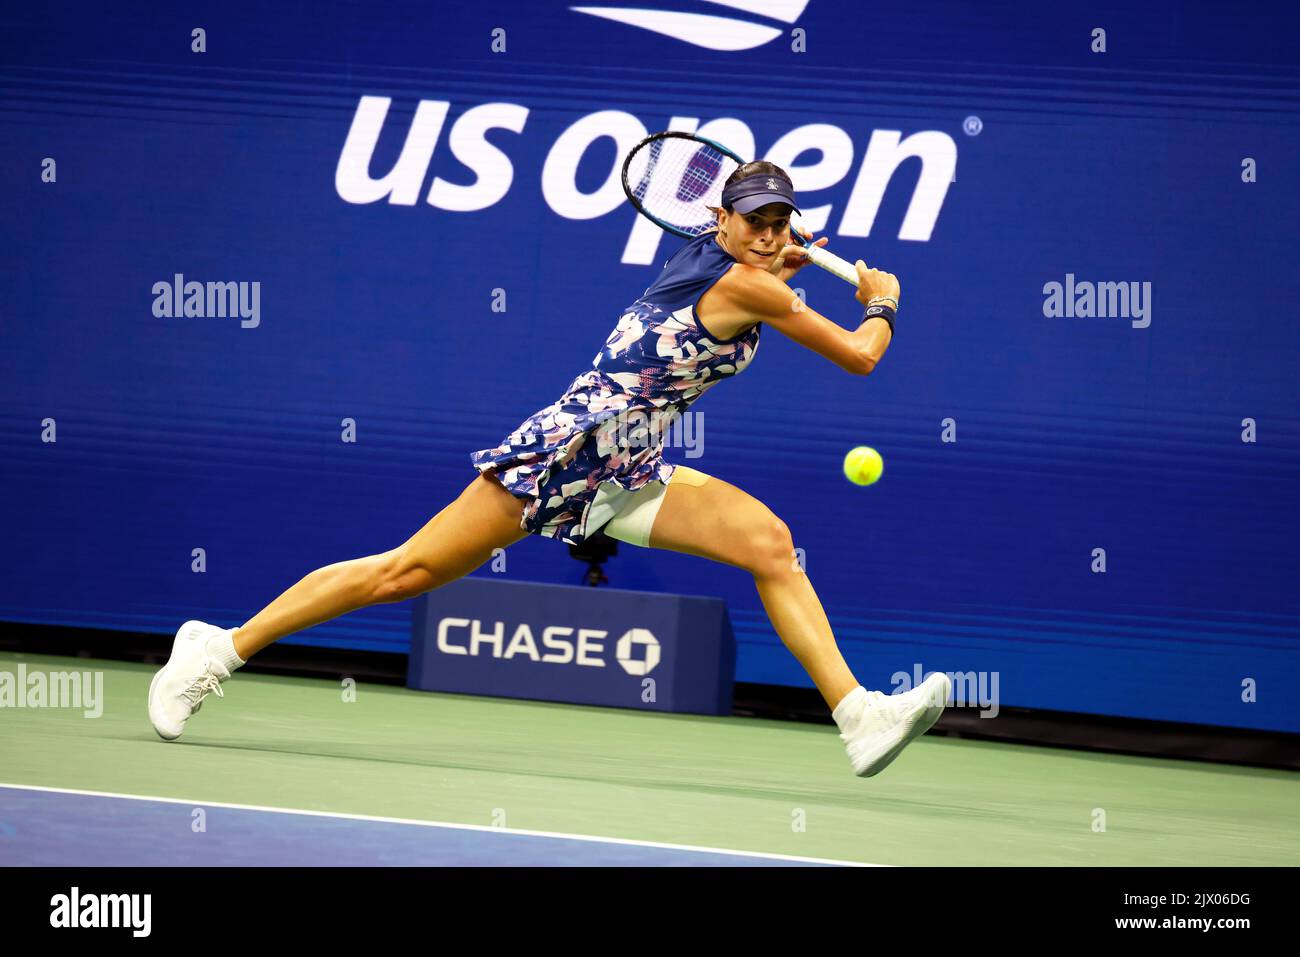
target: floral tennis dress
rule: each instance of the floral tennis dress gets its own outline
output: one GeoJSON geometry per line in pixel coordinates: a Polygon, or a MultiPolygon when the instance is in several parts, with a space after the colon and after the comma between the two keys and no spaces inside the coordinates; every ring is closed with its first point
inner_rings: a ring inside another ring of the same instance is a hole
{"type": "Polygon", "coordinates": [[[743,371],[754,358],[761,332],[761,322],[732,339],[713,339],[700,321],[695,307],[699,300],[737,261],[716,242],[716,233],[710,231],[689,241],[672,256],[655,282],[623,314],[588,371],[578,376],[556,402],[530,416],[497,447],[470,453],[471,463],[481,472],[493,471],[510,493],[527,500],[520,527],[528,532],[579,544],[611,516],[592,516],[591,506],[602,483],[615,483],[627,492],[636,491],[651,481],[668,482],[676,467],[662,458],[663,440],[672,425],[696,399],[719,382],[743,371]]]}

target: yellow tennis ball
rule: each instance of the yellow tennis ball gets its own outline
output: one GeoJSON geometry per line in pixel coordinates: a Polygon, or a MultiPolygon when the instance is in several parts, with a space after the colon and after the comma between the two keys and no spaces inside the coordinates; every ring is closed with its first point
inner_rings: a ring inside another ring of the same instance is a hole
{"type": "Polygon", "coordinates": [[[880,478],[883,472],[883,460],[877,451],[872,448],[864,446],[859,446],[849,451],[844,460],[843,469],[846,477],[855,484],[864,486],[872,484],[880,478]]]}

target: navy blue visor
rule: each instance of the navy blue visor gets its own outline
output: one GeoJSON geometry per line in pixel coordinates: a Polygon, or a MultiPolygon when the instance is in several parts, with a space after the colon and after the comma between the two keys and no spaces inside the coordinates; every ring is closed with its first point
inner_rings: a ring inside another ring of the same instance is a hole
{"type": "Polygon", "coordinates": [[[731,206],[736,212],[747,214],[770,203],[784,203],[799,212],[791,184],[781,177],[769,174],[758,173],[747,177],[725,188],[722,194],[721,201],[723,206],[731,206]]]}

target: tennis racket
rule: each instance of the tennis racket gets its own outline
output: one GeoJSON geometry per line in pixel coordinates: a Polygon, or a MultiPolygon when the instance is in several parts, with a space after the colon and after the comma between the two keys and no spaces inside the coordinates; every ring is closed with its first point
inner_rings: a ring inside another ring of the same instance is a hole
{"type": "MultiPolygon", "coordinates": [[[[716,219],[707,207],[721,207],[721,193],[726,180],[744,160],[716,141],[681,131],[665,131],[646,137],[629,152],[622,167],[622,184],[627,197],[637,211],[666,231],[687,239],[693,238],[715,227],[716,219]]],[[[790,229],[794,241],[803,246],[809,261],[857,287],[858,275],[854,265],[821,247],[812,245],[795,229],[790,229]]]]}

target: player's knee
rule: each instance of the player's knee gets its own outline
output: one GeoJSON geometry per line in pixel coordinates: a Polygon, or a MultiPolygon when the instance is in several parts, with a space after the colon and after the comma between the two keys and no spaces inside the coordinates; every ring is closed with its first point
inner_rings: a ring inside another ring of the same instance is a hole
{"type": "Polygon", "coordinates": [[[371,603],[393,603],[408,600],[433,589],[439,583],[434,572],[399,552],[388,555],[378,568],[371,585],[371,603]]]}
{"type": "Polygon", "coordinates": [[[757,576],[789,572],[794,551],[792,535],[788,526],[776,515],[770,513],[754,525],[748,548],[753,564],[750,570],[757,576]]]}

